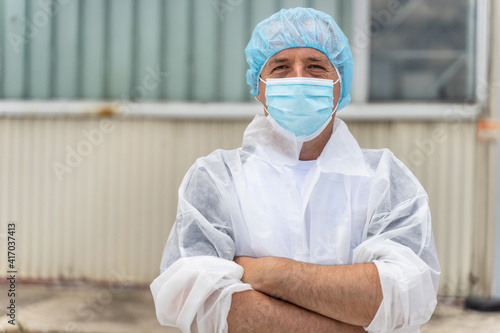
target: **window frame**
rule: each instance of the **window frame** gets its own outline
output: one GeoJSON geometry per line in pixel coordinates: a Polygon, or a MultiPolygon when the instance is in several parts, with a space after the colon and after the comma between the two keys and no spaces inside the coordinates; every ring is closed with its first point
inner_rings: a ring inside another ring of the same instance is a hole
{"type": "Polygon", "coordinates": [[[487,107],[488,75],[490,29],[489,1],[476,1],[475,19],[476,24],[475,35],[475,93],[476,101],[472,103],[430,102],[407,102],[399,100],[394,102],[371,102],[369,98],[370,74],[370,59],[371,53],[370,43],[371,39],[370,26],[371,1],[361,0],[353,0],[352,19],[352,28],[351,45],[355,65],[353,81],[354,84],[351,91],[352,100],[349,113],[343,118],[382,119],[405,119],[428,120],[445,120],[458,118],[463,119],[477,119],[482,112],[487,107]],[[355,43],[365,43],[357,49],[355,43]],[[404,112],[400,111],[404,108],[404,112]]]}

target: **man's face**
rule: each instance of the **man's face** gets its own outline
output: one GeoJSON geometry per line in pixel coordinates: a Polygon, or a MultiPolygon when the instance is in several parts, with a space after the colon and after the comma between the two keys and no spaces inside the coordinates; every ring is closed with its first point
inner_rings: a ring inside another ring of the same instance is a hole
{"type": "MultiPolygon", "coordinates": [[[[311,78],[330,79],[335,82],[339,77],[333,65],[324,53],[316,49],[305,47],[299,47],[282,50],[270,58],[262,70],[261,77],[264,81],[268,78],[310,77],[311,78]]],[[[257,97],[266,106],[265,92],[266,86],[263,82],[259,80],[259,93],[257,97]]],[[[340,84],[338,81],[333,87],[334,104],[338,103],[340,96],[340,84]]]]}

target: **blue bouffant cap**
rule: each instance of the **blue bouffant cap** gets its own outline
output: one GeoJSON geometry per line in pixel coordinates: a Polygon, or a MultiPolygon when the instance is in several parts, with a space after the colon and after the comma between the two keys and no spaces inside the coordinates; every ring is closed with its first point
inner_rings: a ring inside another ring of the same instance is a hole
{"type": "Polygon", "coordinates": [[[345,107],[350,101],[350,91],[353,73],[353,61],[347,38],[332,17],[320,11],[309,8],[294,8],[290,9],[283,9],[264,20],[257,25],[245,50],[246,59],[250,67],[246,73],[247,82],[252,88],[251,93],[254,97],[258,95],[258,79],[261,71],[267,60],[277,53],[285,49],[297,47],[311,47],[324,53],[339,72],[341,83],[341,94],[338,109],[345,107]]]}

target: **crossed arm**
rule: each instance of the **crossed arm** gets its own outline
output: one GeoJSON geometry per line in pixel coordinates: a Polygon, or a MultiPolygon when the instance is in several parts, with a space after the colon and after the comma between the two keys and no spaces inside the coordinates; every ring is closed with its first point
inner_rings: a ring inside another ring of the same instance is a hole
{"type": "Polygon", "coordinates": [[[281,332],[297,331],[306,332],[364,332],[363,326],[368,326],[375,315],[382,300],[382,292],[377,267],[373,264],[364,264],[337,266],[328,266],[309,264],[281,258],[271,257],[256,258],[238,257],[234,261],[244,268],[243,282],[250,284],[255,290],[233,293],[228,319],[229,331],[246,332],[258,331],[281,332]]]}

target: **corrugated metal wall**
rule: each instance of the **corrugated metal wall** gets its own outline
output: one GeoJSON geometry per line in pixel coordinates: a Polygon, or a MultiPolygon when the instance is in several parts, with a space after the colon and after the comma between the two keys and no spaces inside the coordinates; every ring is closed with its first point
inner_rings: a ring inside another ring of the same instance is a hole
{"type": "MultiPolygon", "coordinates": [[[[83,279],[112,281],[124,277],[133,283],[149,283],[157,274],[162,250],[175,215],[178,187],[185,172],[195,159],[217,148],[238,147],[247,121],[122,119],[111,118],[114,127],[110,128],[98,118],[38,118],[1,116],[0,121],[0,236],[3,245],[8,221],[17,221],[19,277],[27,279],[83,279]],[[72,151],[82,151],[80,159],[72,151]]],[[[0,0],[0,98],[27,99],[107,99],[223,101],[244,101],[250,98],[244,77],[246,66],[243,50],[256,23],[281,8],[300,6],[317,8],[334,16],[346,33],[350,36],[351,0],[167,0],[108,0],[0,0]],[[144,90],[144,78],[152,72],[162,73],[155,88],[144,90]]],[[[440,294],[460,295],[489,292],[491,267],[490,263],[491,231],[481,210],[484,195],[479,178],[485,158],[475,139],[475,124],[463,122],[352,122],[351,129],[364,147],[389,147],[412,168],[429,192],[433,214],[435,235],[443,271],[440,294]]],[[[0,247],[0,277],[5,275],[6,247],[0,247]]]]}
{"type": "Polygon", "coordinates": [[[343,0],[160,0],[48,0],[44,1],[26,0],[0,0],[0,98],[33,99],[113,99],[154,100],[245,101],[251,98],[245,79],[247,67],[243,51],[256,24],[280,9],[299,6],[316,8],[334,16],[349,36],[351,17],[351,1],[343,0]],[[155,88],[145,91],[139,88],[152,69],[166,74],[155,88]]]}
{"type": "MultiPolygon", "coordinates": [[[[176,211],[177,189],[184,174],[195,159],[218,147],[232,148],[238,145],[245,124],[236,122],[128,121],[114,121],[109,133],[104,133],[98,119],[79,120],[61,119],[4,119],[0,120],[1,163],[0,168],[2,233],[6,230],[5,222],[15,220],[18,226],[17,234],[19,277],[31,279],[84,279],[113,281],[115,272],[126,271],[132,282],[147,283],[158,273],[159,259],[176,211]],[[72,166],[70,171],[59,176],[55,172],[58,163],[72,166]],[[75,157],[70,151],[80,152],[81,160],[75,157]]],[[[2,266],[2,276],[7,270],[2,266]]]]}
{"type": "Polygon", "coordinates": [[[478,168],[475,162],[477,157],[476,126],[474,122],[406,122],[352,123],[350,128],[362,147],[388,147],[411,169],[426,189],[429,195],[434,234],[440,260],[442,272],[440,287],[440,295],[462,296],[488,293],[490,285],[489,262],[486,257],[487,249],[481,246],[492,241],[483,227],[486,221],[477,219],[476,200],[482,189],[476,185],[478,168]],[[477,243],[477,239],[481,239],[484,243],[477,243]]]}
{"type": "MultiPolygon", "coordinates": [[[[123,274],[133,283],[148,283],[159,273],[158,268],[163,248],[175,217],[178,187],[184,174],[197,157],[205,155],[217,148],[233,148],[241,145],[241,136],[248,121],[231,121],[110,119],[113,125],[109,126],[99,118],[35,119],[2,117],[0,121],[0,229],[4,234],[8,220],[15,220],[18,226],[17,234],[19,277],[27,279],[83,279],[112,281],[123,274]],[[58,177],[54,168],[58,163],[73,166],[58,177]],[[76,158],[70,151],[80,152],[81,159],[76,158]]],[[[436,240],[443,270],[440,293],[444,295],[466,295],[469,291],[484,292],[489,288],[488,261],[484,259],[487,253],[484,245],[473,241],[480,238],[486,243],[491,241],[483,220],[476,220],[475,199],[482,190],[475,185],[477,169],[473,162],[477,153],[474,123],[379,122],[375,123],[352,122],[349,126],[363,147],[389,147],[410,166],[426,188],[430,196],[436,240]]],[[[0,275],[6,274],[5,261],[1,260],[0,275]]],[[[3,259],[5,250],[3,245],[0,254],[3,259]]]]}

